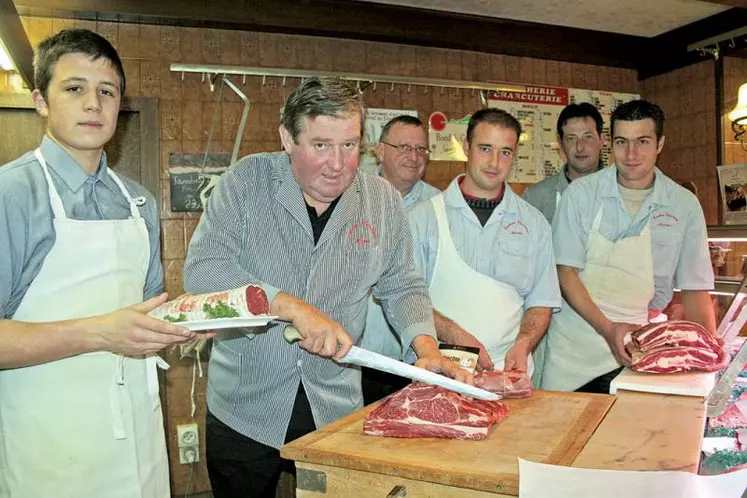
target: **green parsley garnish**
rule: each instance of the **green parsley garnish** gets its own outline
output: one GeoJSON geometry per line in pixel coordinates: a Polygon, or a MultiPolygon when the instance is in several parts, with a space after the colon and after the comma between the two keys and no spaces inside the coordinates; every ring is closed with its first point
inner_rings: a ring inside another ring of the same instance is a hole
{"type": "Polygon", "coordinates": [[[167,321],[175,323],[178,322],[183,322],[187,320],[187,316],[183,313],[181,313],[176,317],[169,315],[164,316],[163,319],[167,321]]]}
{"type": "Polygon", "coordinates": [[[231,318],[235,317],[239,317],[239,313],[234,309],[230,307],[221,301],[217,301],[213,306],[207,303],[203,305],[203,310],[206,315],[208,319],[231,318]]]}

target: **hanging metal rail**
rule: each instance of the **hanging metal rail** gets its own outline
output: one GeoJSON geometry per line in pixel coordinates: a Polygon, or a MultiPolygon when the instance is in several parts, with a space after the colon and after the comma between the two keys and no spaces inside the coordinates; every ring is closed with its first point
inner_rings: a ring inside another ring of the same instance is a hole
{"type": "Polygon", "coordinates": [[[169,66],[172,72],[191,73],[200,73],[204,75],[233,75],[290,78],[296,78],[305,79],[313,76],[326,77],[336,77],[346,80],[361,82],[408,85],[415,86],[485,90],[523,91],[525,86],[497,83],[443,79],[388,75],[310,70],[239,66],[173,63],[169,66]]]}

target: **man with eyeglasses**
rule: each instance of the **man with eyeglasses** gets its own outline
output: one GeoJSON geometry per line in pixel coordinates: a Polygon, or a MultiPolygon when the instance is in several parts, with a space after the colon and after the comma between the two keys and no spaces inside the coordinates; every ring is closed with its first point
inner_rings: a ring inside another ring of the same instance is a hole
{"type": "Polygon", "coordinates": [[[554,261],[550,226],[540,212],[513,192],[506,182],[509,176],[521,133],[521,126],[515,117],[500,109],[481,109],[470,118],[464,150],[467,155],[466,173],[453,180],[446,191],[415,207],[409,214],[416,263],[424,274],[436,314],[436,329],[443,317],[447,317],[468,332],[472,340],[482,345],[495,368],[531,373],[533,369],[531,352],[545,333],[553,309],[559,308],[561,301],[554,261]]]}
{"type": "Polygon", "coordinates": [[[378,173],[398,190],[402,196],[406,212],[418,203],[429,199],[441,191],[422,181],[428,161],[429,149],[428,138],[421,120],[417,117],[406,115],[402,115],[394,118],[387,123],[382,130],[379,141],[374,150],[376,156],[379,163],[378,173]]]}
{"type": "Polygon", "coordinates": [[[615,165],[573,182],[563,195],[553,222],[553,239],[559,279],[564,299],[562,311],[553,315],[547,338],[547,347],[541,385],[542,389],[607,393],[612,380],[631,360],[624,343],[626,334],[648,323],[649,309],[661,310],[670,302],[674,286],[680,289],[686,319],[701,324],[713,334],[716,329],[714,311],[707,291],[713,289],[713,275],[706,235],[704,215],[697,197],[664,175],[655,165],[664,144],[664,112],[656,105],[641,99],[620,105],[611,116],[612,149],[615,165]]]}
{"type": "Polygon", "coordinates": [[[542,212],[550,224],[562,194],[572,181],[595,172],[603,166],[600,157],[601,151],[605,141],[603,130],[603,119],[596,107],[588,103],[567,105],[561,112],[557,122],[557,133],[561,149],[567,161],[560,172],[526,189],[523,194],[524,199],[542,212]]]}

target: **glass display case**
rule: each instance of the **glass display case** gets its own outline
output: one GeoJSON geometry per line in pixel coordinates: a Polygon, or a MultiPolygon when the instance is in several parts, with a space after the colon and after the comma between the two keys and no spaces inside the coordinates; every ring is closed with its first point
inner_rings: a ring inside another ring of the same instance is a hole
{"type": "Polygon", "coordinates": [[[700,473],[708,475],[732,471],[747,465],[747,371],[745,367],[747,360],[747,347],[744,343],[747,315],[743,310],[747,295],[747,281],[745,267],[747,259],[747,226],[709,226],[708,231],[708,241],[715,278],[715,288],[712,294],[717,316],[718,331],[731,353],[732,360],[728,367],[720,373],[718,382],[706,400],[708,421],[702,447],[700,473]]]}

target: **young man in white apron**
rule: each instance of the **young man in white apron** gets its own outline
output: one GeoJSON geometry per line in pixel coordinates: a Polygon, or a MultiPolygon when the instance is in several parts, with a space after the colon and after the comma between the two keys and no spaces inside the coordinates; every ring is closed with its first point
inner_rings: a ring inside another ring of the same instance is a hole
{"type": "Polygon", "coordinates": [[[520,124],[513,116],[499,109],[484,109],[475,113],[470,120],[464,147],[467,158],[466,174],[456,178],[445,191],[413,209],[409,216],[416,261],[423,272],[435,310],[457,323],[485,347],[496,369],[518,370],[533,373],[532,350],[545,333],[553,309],[560,306],[560,297],[552,249],[550,227],[540,212],[512,192],[506,181],[510,173],[521,130],[520,124]]]}
{"type": "Polygon", "coordinates": [[[103,148],[115,131],[125,80],[118,54],[104,38],[87,30],[65,30],[41,43],[36,53],[34,102],[40,115],[47,120],[47,132],[39,148],[0,168],[0,410],[0,498],[74,497],[78,498],[123,497],[169,498],[170,494],[167,460],[154,352],[170,344],[181,343],[193,336],[185,329],[144,315],[165,301],[160,260],[158,208],[153,197],[145,189],[109,170],[103,148]]]}
{"type": "Polygon", "coordinates": [[[624,347],[624,335],[648,323],[649,310],[661,310],[670,302],[675,287],[680,289],[686,319],[696,321],[715,334],[714,312],[708,292],[714,285],[702,208],[694,195],[664,175],[654,166],[664,144],[664,114],[659,107],[646,101],[633,101],[621,105],[612,114],[612,148],[616,165],[573,182],[563,195],[553,223],[553,236],[558,273],[564,299],[562,311],[554,315],[547,336],[547,346],[541,388],[553,390],[578,390],[586,392],[608,392],[610,383],[624,365],[630,365],[630,358],[624,347]]]}
{"type": "MultiPolygon", "coordinates": [[[[560,172],[524,190],[522,198],[541,211],[550,224],[551,223],[563,193],[571,182],[595,172],[603,167],[601,153],[606,138],[603,131],[604,124],[603,119],[596,107],[588,103],[573,104],[565,107],[559,115],[557,123],[557,135],[561,150],[566,158],[566,163],[560,172]]],[[[535,370],[532,380],[535,385],[540,385],[547,337],[545,336],[534,350],[535,370]]]]}

